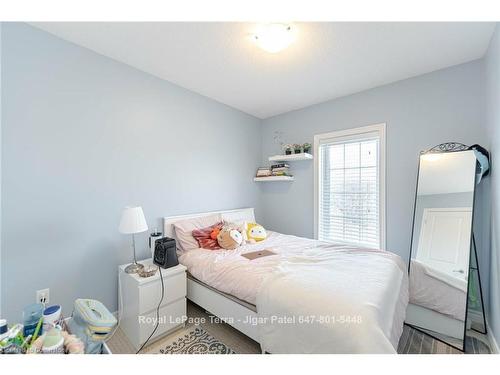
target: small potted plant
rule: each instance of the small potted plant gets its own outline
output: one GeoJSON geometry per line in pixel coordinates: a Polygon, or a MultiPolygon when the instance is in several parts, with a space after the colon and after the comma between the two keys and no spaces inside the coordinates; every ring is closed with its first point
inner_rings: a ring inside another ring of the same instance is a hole
{"type": "Polygon", "coordinates": [[[295,144],[293,145],[294,151],[295,154],[300,154],[302,151],[302,146],[299,144],[295,144]]]}
{"type": "Polygon", "coordinates": [[[311,151],[311,147],[312,147],[310,143],[304,143],[302,146],[304,154],[305,153],[310,153],[311,151]]]}
{"type": "Polygon", "coordinates": [[[289,144],[285,144],[283,147],[283,149],[286,155],[288,155],[292,154],[293,149],[293,145],[289,144]]]}

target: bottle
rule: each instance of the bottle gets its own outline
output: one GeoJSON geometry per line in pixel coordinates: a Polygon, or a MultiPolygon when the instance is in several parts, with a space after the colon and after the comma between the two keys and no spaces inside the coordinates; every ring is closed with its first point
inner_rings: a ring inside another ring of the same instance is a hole
{"type": "Polygon", "coordinates": [[[5,319],[0,319],[0,341],[2,341],[8,334],[7,320],[5,319]]]}
{"type": "MultiPolygon", "coordinates": [[[[31,335],[33,335],[38,324],[38,323],[42,317],[43,312],[44,308],[44,305],[40,303],[34,303],[36,304],[31,304],[27,306],[23,309],[23,324],[24,326],[23,331],[24,337],[31,335]]],[[[42,335],[42,330],[39,331],[38,335],[42,335]]]]}
{"type": "Polygon", "coordinates": [[[154,259],[155,241],[162,238],[162,233],[157,230],[157,228],[155,228],[153,232],[153,233],[150,234],[149,241],[149,247],[151,251],[152,256],[154,259]]]}

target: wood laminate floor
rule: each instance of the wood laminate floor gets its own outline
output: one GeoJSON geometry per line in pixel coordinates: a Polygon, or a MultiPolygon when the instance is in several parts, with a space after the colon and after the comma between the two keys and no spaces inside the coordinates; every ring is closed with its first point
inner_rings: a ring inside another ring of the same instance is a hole
{"type": "MultiPolygon", "coordinates": [[[[194,322],[145,347],[141,353],[149,354],[154,353],[159,353],[161,349],[165,347],[167,342],[169,342],[180,334],[182,330],[186,330],[197,323],[200,323],[201,327],[211,335],[225,344],[235,352],[239,354],[260,354],[261,350],[259,344],[227,324],[221,322],[198,306],[188,301],[187,312],[189,320],[194,322]]],[[[398,353],[403,354],[461,354],[461,352],[423,333],[406,325],[398,347],[398,353]]],[[[136,351],[122,331],[118,329],[112,338],[108,341],[108,345],[113,354],[134,354],[136,351]]],[[[491,352],[485,335],[475,334],[468,343],[468,352],[479,354],[486,354],[491,352]]]]}

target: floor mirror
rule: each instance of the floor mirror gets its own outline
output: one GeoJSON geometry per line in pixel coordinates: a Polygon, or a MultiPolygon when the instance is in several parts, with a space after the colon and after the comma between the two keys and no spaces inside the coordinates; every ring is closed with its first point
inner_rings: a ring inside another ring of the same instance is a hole
{"type": "Polygon", "coordinates": [[[444,143],[420,153],[414,209],[409,266],[410,296],[406,323],[438,340],[465,352],[468,335],[472,335],[474,331],[486,334],[486,327],[476,243],[473,231],[474,205],[478,184],[489,171],[489,154],[482,146],[475,145],[470,147],[459,143],[444,143]]]}

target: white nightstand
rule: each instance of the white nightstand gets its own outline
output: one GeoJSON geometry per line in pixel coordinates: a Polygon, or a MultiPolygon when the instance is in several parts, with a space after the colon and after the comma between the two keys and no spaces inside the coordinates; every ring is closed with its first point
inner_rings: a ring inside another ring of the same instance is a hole
{"type": "MultiPolygon", "coordinates": [[[[119,270],[119,281],[121,288],[123,303],[120,327],[137,350],[153,331],[156,321],[156,311],[161,295],[161,285],[159,271],[153,276],[146,278],[140,277],[136,274],[128,274],[123,271],[127,265],[120,265],[119,270]]],[[[155,334],[150,340],[150,343],[185,324],[186,316],[186,267],[180,264],[174,267],[162,270],[165,289],[164,297],[160,309],[160,324],[155,334]]],[[[139,262],[145,265],[152,265],[152,259],[139,262]]]]}

